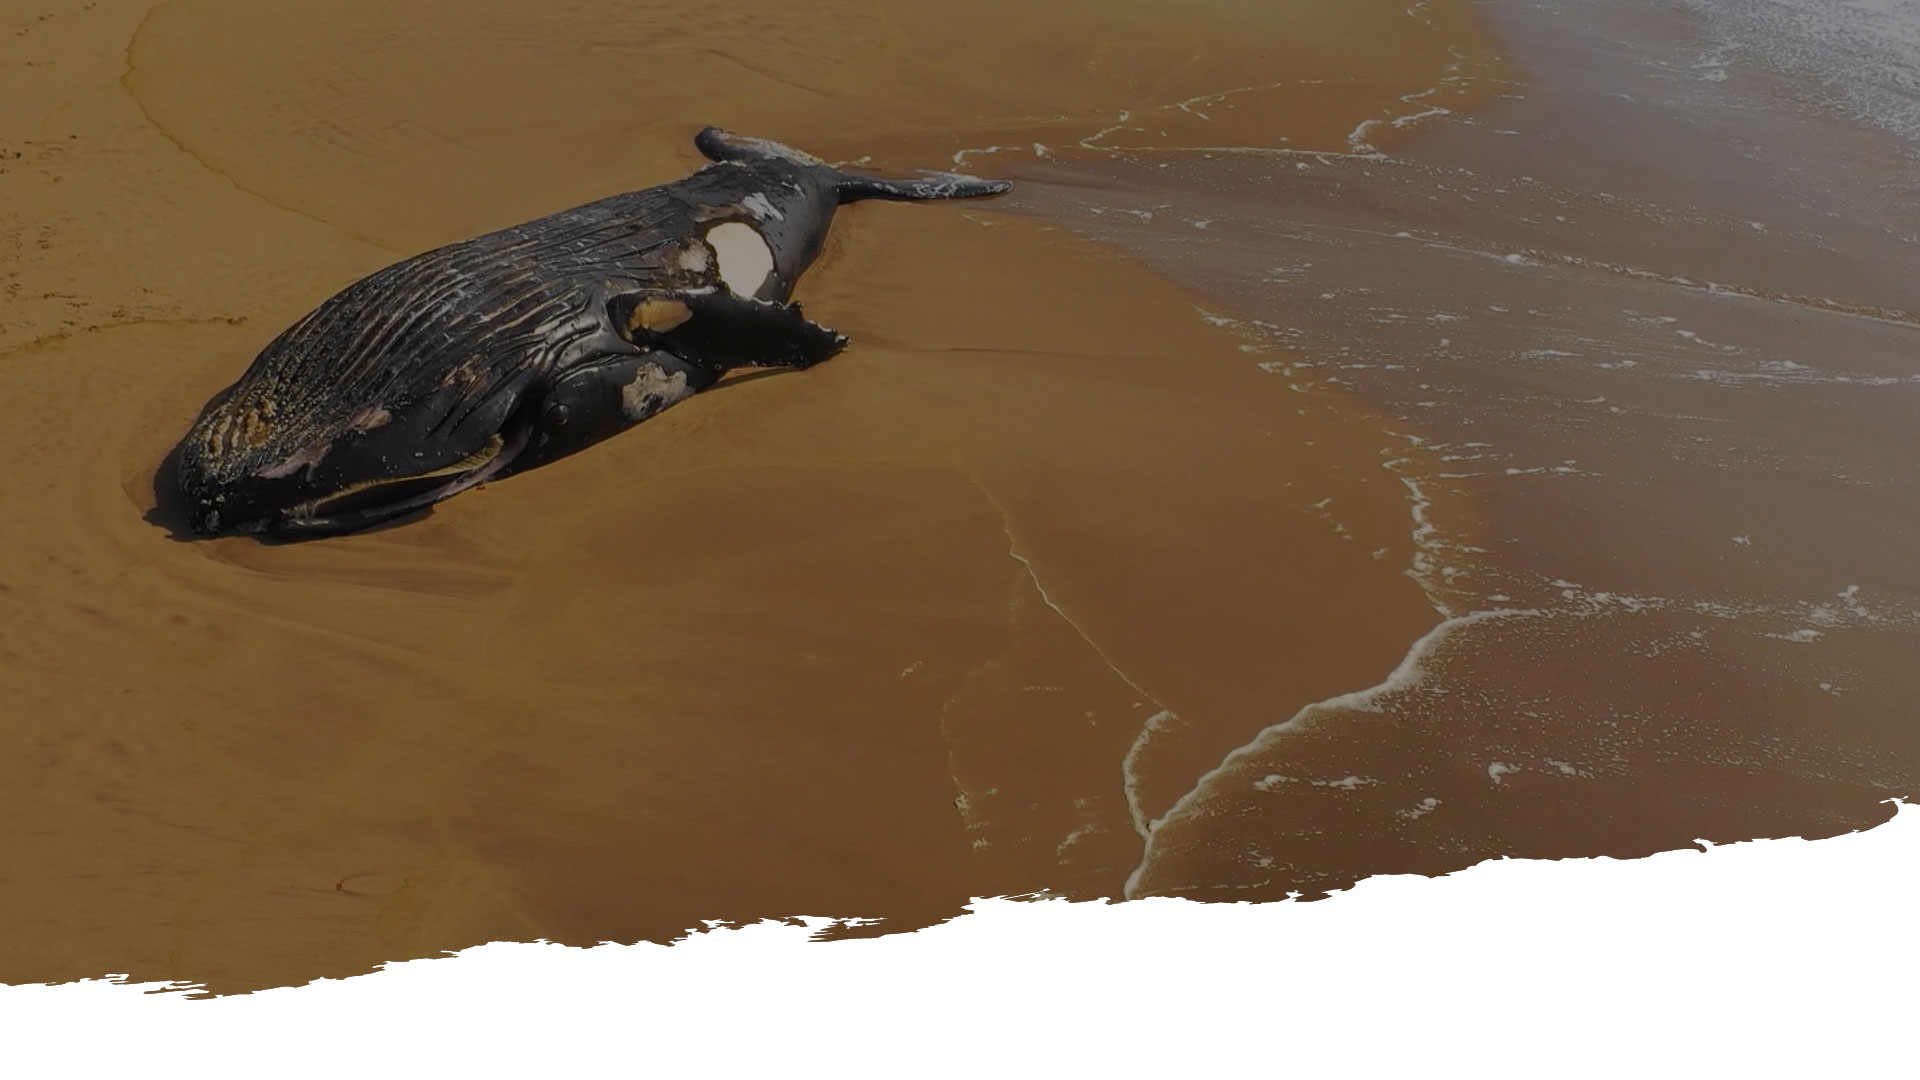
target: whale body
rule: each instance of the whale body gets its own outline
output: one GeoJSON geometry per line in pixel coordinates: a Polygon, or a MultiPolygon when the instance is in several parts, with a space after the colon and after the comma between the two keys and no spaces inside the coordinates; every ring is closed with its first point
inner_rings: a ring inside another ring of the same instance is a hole
{"type": "Polygon", "coordinates": [[[176,450],[176,481],[191,532],[308,536],[351,531],[408,514],[499,476],[534,468],[609,437],[708,387],[735,367],[807,368],[840,352],[847,337],[807,320],[790,298],[798,278],[818,255],[837,205],[862,199],[929,200],[989,196],[1011,185],[944,172],[897,180],[838,169],[790,147],[709,127],[694,142],[713,163],[678,182],[615,196],[403,260],[348,286],[270,342],[239,380],[205,410],[176,450]]]}

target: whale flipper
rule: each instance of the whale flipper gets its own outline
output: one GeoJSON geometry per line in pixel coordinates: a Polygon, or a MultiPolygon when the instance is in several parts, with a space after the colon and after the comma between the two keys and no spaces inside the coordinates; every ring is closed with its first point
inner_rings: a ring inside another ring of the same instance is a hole
{"type": "Polygon", "coordinates": [[[691,364],[719,373],[738,367],[773,367],[806,368],[829,358],[845,348],[848,338],[804,318],[799,305],[744,298],[722,288],[697,291],[642,290],[620,294],[608,302],[608,316],[618,332],[636,347],[664,350],[691,364]]]}

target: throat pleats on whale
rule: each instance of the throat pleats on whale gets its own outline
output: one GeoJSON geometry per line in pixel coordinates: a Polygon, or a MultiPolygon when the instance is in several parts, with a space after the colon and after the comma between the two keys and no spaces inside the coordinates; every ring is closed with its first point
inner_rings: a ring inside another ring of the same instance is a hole
{"type": "Polygon", "coordinates": [[[741,222],[725,222],[707,231],[706,238],[716,255],[718,275],[731,291],[742,297],[753,297],[774,271],[774,256],[764,237],[751,226],[741,222]]]}
{"type": "Polygon", "coordinates": [[[371,479],[352,483],[337,491],[292,508],[288,513],[290,519],[307,519],[352,512],[366,506],[401,500],[456,482],[449,479],[467,476],[488,466],[500,455],[505,441],[501,435],[493,434],[481,449],[448,466],[409,476],[371,479]]]}

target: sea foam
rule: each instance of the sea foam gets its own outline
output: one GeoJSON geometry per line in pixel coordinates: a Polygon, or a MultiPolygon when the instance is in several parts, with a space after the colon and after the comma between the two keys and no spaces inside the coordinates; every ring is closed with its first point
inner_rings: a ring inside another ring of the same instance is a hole
{"type": "Polygon", "coordinates": [[[1819,87],[1828,95],[1828,104],[1861,121],[1920,142],[1920,0],[1686,0],[1686,5],[1703,20],[1714,43],[1711,75],[1724,80],[1726,71],[1751,62],[1819,87]]]}

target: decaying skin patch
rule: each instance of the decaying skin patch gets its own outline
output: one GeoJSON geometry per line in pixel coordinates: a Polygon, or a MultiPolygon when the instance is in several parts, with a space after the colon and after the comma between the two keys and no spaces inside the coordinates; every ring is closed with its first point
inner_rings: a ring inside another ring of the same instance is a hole
{"type": "Polygon", "coordinates": [[[439,382],[441,388],[454,386],[471,387],[478,384],[486,377],[482,370],[483,358],[476,356],[470,358],[448,371],[439,382]]]}
{"type": "Polygon", "coordinates": [[[622,410],[628,419],[636,422],[641,421],[691,394],[685,372],[675,372],[669,376],[658,364],[642,364],[635,378],[621,389],[622,410]]]}
{"type": "Polygon", "coordinates": [[[256,475],[266,479],[278,479],[286,477],[303,468],[313,470],[332,448],[332,441],[322,440],[277,465],[258,471],[256,475]]]}
{"type": "Polygon", "coordinates": [[[725,132],[722,136],[723,145],[736,156],[780,159],[806,166],[825,166],[825,161],[797,149],[766,139],[725,132]]]}
{"type": "Polygon", "coordinates": [[[705,274],[713,266],[713,253],[705,243],[697,239],[689,242],[678,254],[676,260],[680,268],[696,274],[705,274]]]}
{"type": "Polygon", "coordinates": [[[691,319],[693,313],[686,303],[671,298],[650,297],[636,305],[629,319],[629,332],[647,331],[658,333],[669,332],[691,319]]]}
{"type": "MultiPolygon", "coordinates": [[[[279,464],[258,471],[255,475],[268,479],[284,478],[301,469],[306,469],[311,473],[331,450],[334,444],[332,439],[321,439],[279,464]]],[[[363,409],[349,421],[348,431],[355,434],[363,434],[390,423],[394,416],[384,405],[373,405],[363,409]]]]}
{"type": "Polygon", "coordinates": [[[364,433],[385,425],[393,419],[391,412],[385,406],[375,405],[363,409],[349,424],[349,429],[356,433],[364,433]]]}
{"type": "Polygon", "coordinates": [[[754,193],[742,200],[742,206],[751,212],[762,221],[772,218],[778,220],[784,220],[784,214],[770,202],[766,195],[759,193],[754,193]]]}

